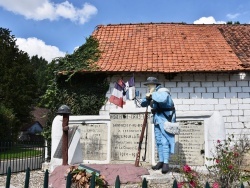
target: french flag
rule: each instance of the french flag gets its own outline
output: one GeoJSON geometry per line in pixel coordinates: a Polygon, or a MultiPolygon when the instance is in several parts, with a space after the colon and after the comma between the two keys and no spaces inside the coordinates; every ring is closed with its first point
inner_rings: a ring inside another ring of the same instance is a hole
{"type": "Polygon", "coordinates": [[[124,90],[126,86],[124,82],[121,79],[117,82],[116,82],[111,96],[109,100],[112,103],[122,108],[124,107],[122,106],[126,104],[126,92],[124,90]]]}
{"type": "Polygon", "coordinates": [[[133,100],[135,97],[135,86],[134,77],[131,77],[125,84],[125,89],[124,89],[128,94],[128,98],[129,100],[133,100]]]}

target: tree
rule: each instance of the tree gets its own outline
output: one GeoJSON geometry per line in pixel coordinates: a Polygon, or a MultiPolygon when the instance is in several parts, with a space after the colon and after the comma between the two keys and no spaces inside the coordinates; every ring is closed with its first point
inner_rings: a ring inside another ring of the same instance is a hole
{"type": "Polygon", "coordinates": [[[16,117],[14,115],[12,110],[7,108],[1,103],[0,104],[0,138],[5,140],[10,139],[12,135],[16,136],[17,132],[14,131],[16,127],[16,117]]]}
{"type": "Polygon", "coordinates": [[[30,60],[34,68],[34,73],[37,84],[37,94],[39,97],[43,95],[46,91],[48,83],[51,78],[51,76],[49,72],[47,71],[48,67],[48,63],[44,58],[40,57],[40,58],[36,55],[34,56],[32,56],[30,60]]]}
{"type": "Polygon", "coordinates": [[[28,123],[32,117],[30,113],[35,99],[37,96],[36,88],[37,89],[35,76],[34,73],[34,67],[30,61],[28,54],[18,49],[16,45],[16,40],[14,36],[10,34],[10,30],[2,28],[0,28],[0,78],[0,98],[2,102],[6,109],[10,109],[13,113],[16,118],[15,129],[16,133],[19,129],[16,127],[21,127],[21,125],[28,123]]]}

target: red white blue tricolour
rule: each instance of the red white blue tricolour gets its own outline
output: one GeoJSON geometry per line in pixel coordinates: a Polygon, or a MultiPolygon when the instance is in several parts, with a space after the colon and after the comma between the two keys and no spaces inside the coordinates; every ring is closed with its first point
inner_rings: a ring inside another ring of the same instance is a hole
{"type": "Polygon", "coordinates": [[[124,81],[120,79],[119,81],[115,83],[114,89],[110,98],[109,101],[114,104],[122,108],[124,107],[122,106],[126,104],[126,92],[124,91],[125,87],[126,87],[124,81]]]}

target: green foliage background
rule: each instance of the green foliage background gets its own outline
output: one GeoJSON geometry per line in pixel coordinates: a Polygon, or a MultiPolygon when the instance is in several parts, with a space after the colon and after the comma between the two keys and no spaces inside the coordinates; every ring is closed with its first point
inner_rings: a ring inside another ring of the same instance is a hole
{"type": "Polygon", "coordinates": [[[9,140],[10,140],[14,133],[15,137],[17,133],[15,130],[17,128],[16,125],[17,125],[16,122],[17,121],[15,116],[12,110],[7,108],[2,104],[0,102],[0,137],[1,139],[5,138],[9,140]]]}
{"type": "Polygon", "coordinates": [[[18,47],[16,44],[16,40],[14,36],[10,34],[10,30],[0,27],[0,92],[0,100],[1,126],[0,133],[4,136],[0,139],[11,139],[9,138],[16,139],[19,130],[21,126],[31,122],[32,120],[31,112],[36,98],[38,97],[37,92],[37,86],[36,77],[34,71],[34,67],[29,58],[28,54],[18,49],[18,47]]]}
{"type": "Polygon", "coordinates": [[[86,38],[86,42],[71,54],[67,54],[65,57],[55,58],[52,62],[48,63],[44,58],[36,56],[29,57],[27,53],[17,48],[15,36],[11,34],[11,30],[0,27],[0,104],[0,136],[2,139],[9,138],[15,140],[19,131],[22,126],[29,124],[34,120],[31,114],[34,107],[38,106],[48,108],[49,110],[47,125],[43,133],[46,139],[50,140],[52,122],[56,115],[57,109],[63,104],[68,105],[71,109],[72,115],[97,115],[100,109],[103,105],[106,99],[106,93],[109,87],[106,74],[98,72],[98,67],[95,62],[100,58],[101,52],[98,48],[99,44],[97,40],[91,36],[86,38]]]}
{"type": "Polygon", "coordinates": [[[83,75],[79,74],[75,74],[71,79],[69,82],[65,82],[65,78],[61,77],[58,81],[59,95],[60,102],[69,105],[71,108],[72,114],[81,115],[95,115],[99,114],[99,110],[103,105],[106,99],[105,95],[109,86],[109,83],[107,82],[106,75],[104,74],[85,74],[83,75]]]}
{"type": "Polygon", "coordinates": [[[77,49],[73,54],[60,58],[55,59],[54,61],[49,64],[48,72],[54,76],[51,80],[48,88],[45,94],[42,98],[41,103],[46,108],[50,109],[49,120],[47,123],[47,126],[43,133],[47,140],[51,140],[51,128],[52,122],[54,118],[59,107],[64,104],[69,106],[71,109],[71,115],[98,115],[100,109],[104,104],[106,100],[106,93],[109,87],[109,84],[107,80],[107,75],[104,73],[98,73],[98,66],[95,65],[95,63],[99,58],[101,53],[98,48],[99,44],[97,40],[92,37],[86,38],[86,43],[77,49]]]}
{"type": "Polygon", "coordinates": [[[95,73],[91,73],[83,74],[77,73],[68,80],[68,76],[60,75],[58,76],[56,81],[55,81],[50,85],[50,89],[46,90],[46,95],[43,96],[43,102],[45,106],[50,109],[56,113],[57,109],[64,104],[68,105],[71,109],[72,115],[97,115],[100,109],[103,105],[106,100],[106,93],[109,87],[109,83],[108,83],[106,74],[102,73],[97,74],[95,73]]]}

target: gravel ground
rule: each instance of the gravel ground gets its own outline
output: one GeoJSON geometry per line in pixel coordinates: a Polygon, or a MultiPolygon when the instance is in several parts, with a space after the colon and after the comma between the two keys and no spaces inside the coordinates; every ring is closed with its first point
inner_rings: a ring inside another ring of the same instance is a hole
{"type": "MultiPolygon", "coordinates": [[[[43,188],[44,176],[45,172],[43,172],[40,170],[32,170],[31,172],[30,170],[30,175],[29,188],[43,188]]],[[[11,176],[10,184],[15,187],[18,188],[23,188],[25,183],[25,178],[26,172],[22,172],[18,173],[13,173],[11,176]]],[[[0,178],[0,188],[5,187],[6,181],[6,174],[5,176],[1,175],[0,178]]]]}

